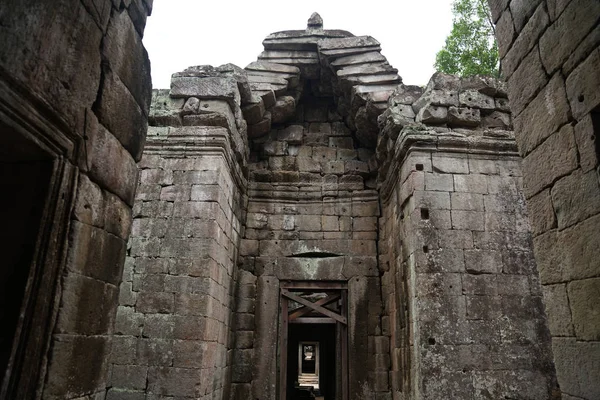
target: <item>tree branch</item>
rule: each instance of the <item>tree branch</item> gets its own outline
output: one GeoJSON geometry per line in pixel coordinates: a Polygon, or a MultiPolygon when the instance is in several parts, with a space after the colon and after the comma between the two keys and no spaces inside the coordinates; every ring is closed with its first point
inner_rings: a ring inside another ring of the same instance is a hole
{"type": "Polygon", "coordinates": [[[492,20],[491,15],[489,11],[489,9],[486,3],[483,2],[486,0],[479,0],[483,10],[486,16],[488,22],[493,32],[494,36],[494,38],[496,37],[496,33],[495,26],[492,20]]]}

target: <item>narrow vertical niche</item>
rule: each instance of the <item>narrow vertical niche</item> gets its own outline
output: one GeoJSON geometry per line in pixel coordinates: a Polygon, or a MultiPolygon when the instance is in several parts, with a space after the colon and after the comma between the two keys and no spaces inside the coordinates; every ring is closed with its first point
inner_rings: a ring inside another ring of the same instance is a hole
{"type": "Polygon", "coordinates": [[[17,351],[23,316],[22,309],[25,297],[29,295],[26,289],[32,265],[46,197],[52,172],[52,161],[35,145],[29,142],[18,133],[6,126],[0,120],[0,177],[2,184],[2,196],[0,196],[0,240],[3,244],[2,263],[0,270],[0,387],[4,384],[13,364],[18,357],[17,351]]]}

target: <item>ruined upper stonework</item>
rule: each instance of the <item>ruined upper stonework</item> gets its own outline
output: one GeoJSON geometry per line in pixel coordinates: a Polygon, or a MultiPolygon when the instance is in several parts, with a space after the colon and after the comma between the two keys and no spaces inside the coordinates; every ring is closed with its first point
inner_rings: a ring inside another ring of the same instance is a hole
{"type": "Polygon", "coordinates": [[[274,399],[381,400],[470,399],[550,399],[559,396],[522,188],[523,180],[504,83],[485,77],[464,78],[436,73],[425,88],[406,85],[381,53],[380,43],[370,36],[357,37],[346,31],[323,29],[323,19],[316,13],[310,17],[307,29],[274,33],[263,40],[264,52],[244,69],[232,65],[191,67],[172,76],[171,89],[153,91],[148,134],[133,213],[133,221],[116,322],[107,399],[274,399]]]}

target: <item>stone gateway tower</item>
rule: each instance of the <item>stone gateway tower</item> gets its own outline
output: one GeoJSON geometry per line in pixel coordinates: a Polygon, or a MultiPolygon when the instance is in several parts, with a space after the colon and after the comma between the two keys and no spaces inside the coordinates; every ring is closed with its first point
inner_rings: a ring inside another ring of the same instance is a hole
{"type": "Polygon", "coordinates": [[[405,85],[374,38],[324,28],[322,17],[314,13],[305,29],[273,33],[263,41],[264,51],[248,67],[195,65],[173,75],[170,89],[150,91],[149,62],[141,40],[152,0],[53,0],[43,7],[34,0],[8,0],[0,4],[0,73],[0,166],[8,188],[3,200],[4,227],[0,229],[8,257],[0,275],[0,399],[87,400],[432,400],[447,399],[592,400],[600,398],[600,329],[598,227],[600,106],[599,7],[596,0],[548,1],[490,1],[507,83],[487,77],[460,78],[436,72],[425,87],[405,85]],[[567,28],[571,26],[574,54],[552,41],[567,28]]]}
{"type": "Polygon", "coordinates": [[[265,52],[243,70],[233,65],[192,67],[173,75],[170,90],[154,90],[150,114],[150,124],[133,213],[134,219],[116,321],[109,399],[152,396],[182,399],[387,399],[492,398],[549,399],[556,387],[550,345],[522,192],[521,162],[517,153],[505,86],[500,82],[482,78],[461,79],[436,73],[425,89],[403,85],[396,69],[388,64],[376,39],[324,28],[320,16],[313,14],[306,30],[273,33],[264,40],[265,52]]]}

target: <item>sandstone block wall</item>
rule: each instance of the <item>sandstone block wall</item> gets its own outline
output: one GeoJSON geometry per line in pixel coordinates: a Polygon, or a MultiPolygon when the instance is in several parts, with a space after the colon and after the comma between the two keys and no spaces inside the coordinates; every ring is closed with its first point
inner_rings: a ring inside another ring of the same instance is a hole
{"type": "Polygon", "coordinates": [[[480,78],[462,80],[436,75],[425,89],[404,85],[372,36],[355,37],[347,31],[323,30],[322,19],[314,14],[306,30],[269,34],[258,62],[246,66],[193,67],[174,75],[171,90],[154,92],[151,137],[141,163],[151,96],[148,59],[141,40],[152,0],[73,1],[56,0],[46,4],[8,0],[0,4],[0,122],[3,150],[36,148],[32,153],[54,163],[31,278],[34,284],[26,293],[13,373],[3,382],[1,396],[44,399],[244,398],[275,398],[280,284],[284,280],[346,281],[349,290],[350,398],[360,399],[463,397],[549,398],[557,395],[540,292],[546,307],[562,398],[591,400],[600,396],[596,371],[600,361],[598,232],[600,99],[599,4],[592,0],[490,0],[507,85],[480,78]],[[511,135],[512,124],[523,161],[523,178],[511,135]],[[541,286],[531,254],[532,235],[541,286]],[[531,224],[527,225],[523,197],[527,200],[531,224]]]}
{"type": "Polygon", "coordinates": [[[435,398],[441,394],[450,398],[490,397],[547,398],[551,396],[553,369],[541,294],[531,247],[531,239],[522,196],[519,191],[521,182],[519,159],[514,155],[503,156],[422,151],[415,148],[405,159],[399,175],[399,183],[383,213],[382,228],[388,254],[381,254],[389,264],[389,270],[384,277],[384,288],[393,323],[399,324],[392,334],[395,353],[392,376],[393,387],[400,392],[410,390],[414,398],[435,398]]]}
{"type": "Polygon", "coordinates": [[[42,220],[41,258],[32,267],[33,280],[40,283],[23,312],[27,322],[43,328],[34,339],[26,328],[19,338],[22,368],[1,389],[15,398],[81,399],[208,398],[276,398],[280,284],[289,281],[344,281],[348,288],[349,392],[352,399],[483,397],[547,398],[556,394],[544,315],[521,192],[527,198],[533,220],[531,225],[562,392],[571,399],[597,398],[594,374],[597,357],[595,223],[598,195],[598,53],[598,5],[590,1],[491,1],[513,113],[511,118],[503,84],[480,78],[465,80],[436,75],[425,89],[405,85],[380,52],[379,42],[368,36],[356,37],[346,31],[324,30],[319,15],[311,17],[307,30],[274,33],[264,41],[265,51],[244,70],[233,65],[192,67],[174,75],[171,90],[153,93],[150,138],[142,161],[150,99],[149,64],[141,40],[151,0],[74,2],[58,0],[42,9],[32,2],[5,1],[0,7],[0,30],[7,43],[0,50],[0,121],[10,146],[26,141],[54,163],[47,211],[42,220]],[[524,164],[523,190],[511,129],[514,123],[524,164]]]}
{"type": "Polygon", "coordinates": [[[557,394],[548,333],[522,188],[521,164],[510,127],[507,102],[501,84],[476,78],[463,79],[437,74],[431,80],[422,96],[415,101],[410,88],[399,88],[390,98],[390,107],[379,120],[383,130],[378,147],[382,203],[382,216],[380,220],[380,265],[383,271],[382,284],[391,333],[391,384],[394,398],[526,398],[547,399],[557,394]],[[416,123],[410,121],[407,110],[416,111],[416,123]]]}
{"type": "MultiPolygon", "coordinates": [[[[0,4],[0,33],[3,43],[0,47],[0,118],[4,124],[22,129],[26,137],[53,160],[51,191],[40,231],[50,232],[41,246],[43,255],[32,268],[38,275],[29,295],[29,308],[23,310],[26,327],[19,352],[26,360],[22,370],[15,371],[1,393],[11,398],[78,399],[104,399],[118,295],[132,217],[131,212],[137,180],[135,162],[140,159],[145,139],[151,87],[149,61],[141,41],[147,15],[152,11],[152,1],[83,1],[59,0],[46,3],[8,0],[0,4]]],[[[11,130],[2,133],[4,140],[10,140],[11,130]]]]}
{"type": "Polygon", "coordinates": [[[346,31],[327,31],[309,21],[308,30],[279,32],[268,37],[259,61],[242,70],[232,65],[192,67],[173,76],[171,91],[155,91],[147,158],[140,165],[142,171],[130,249],[130,267],[122,284],[117,329],[118,351],[113,352],[110,397],[120,398],[155,396],[215,398],[278,398],[281,285],[292,281],[344,282],[348,288],[348,387],[351,399],[432,398],[441,395],[458,398],[485,397],[547,398],[556,394],[553,364],[522,195],[522,182],[505,85],[485,78],[459,79],[437,73],[425,89],[404,85],[379,52],[379,44],[371,37],[354,37],[346,31]],[[199,323],[193,334],[181,330],[189,321],[199,323]]]}
{"type": "Polygon", "coordinates": [[[374,186],[373,152],[357,145],[350,131],[335,111],[333,103],[325,98],[318,100],[308,95],[299,102],[295,113],[286,123],[274,125],[269,132],[251,141],[249,196],[244,238],[240,247],[240,265],[244,279],[239,281],[236,341],[233,359],[232,394],[235,399],[247,398],[248,394],[260,398],[276,398],[277,381],[278,339],[280,307],[279,284],[284,281],[339,281],[348,283],[349,311],[348,335],[350,399],[373,398],[388,395],[389,338],[382,328],[381,297],[376,245],[379,210],[377,192],[368,188],[374,186]]]}
{"type": "Polygon", "coordinates": [[[524,159],[524,191],[528,206],[534,240],[534,246],[551,330],[558,380],[565,399],[591,399],[600,397],[600,385],[595,372],[600,361],[600,301],[597,294],[600,280],[600,259],[598,255],[600,196],[599,171],[599,86],[600,3],[592,0],[554,1],[506,1],[490,1],[496,28],[504,76],[507,80],[519,150],[524,159]]]}
{"type": "Polygon", "coordinates": [[[312,15],[307,31],[288,31],[272,34],[263,42],[265,49],[258,61],[245,67],[252,93],[261,97],[241,109],[247,122],[250,148],[248,206],[244,237],[240,246],[241,277],[238,283],[238,302],[232,376],[232,398],[276,398],[278,358],[276,340],[279,327],[280,283],[286,281],[347,281],[349,301],[349,387],[350,399],[389,398],[389,341],[386,318],[383,314],[376,245],[379,208],[376,187],[376,165],[373,149],[377,134],[376,119],[386,106],[387,99],[401,79],[380,53],[379,43],[371,37],[355,37],[347,31],[324,30],[319,15],[312,15]]]}
{"type": "Polygon", "coordinates": [[[164,102],[161,92],[155,91],[155,98],[160,96],[164,114],[158,110],[153,113],[152,122],[170,126],[152,126],[143,160],[139,163],[140,179],[133,214],[134,218],[125,271],[121,286],[113,347],[109,399],[143,399],[147,396],[169,396],[185,399],[228,398],[229,384],[231,323],[242,212],[244,180],[237,158],[235,136],[225,127],[200,125],[180,126],[184,105],[194,101],[187,100],[164,102]]]}

